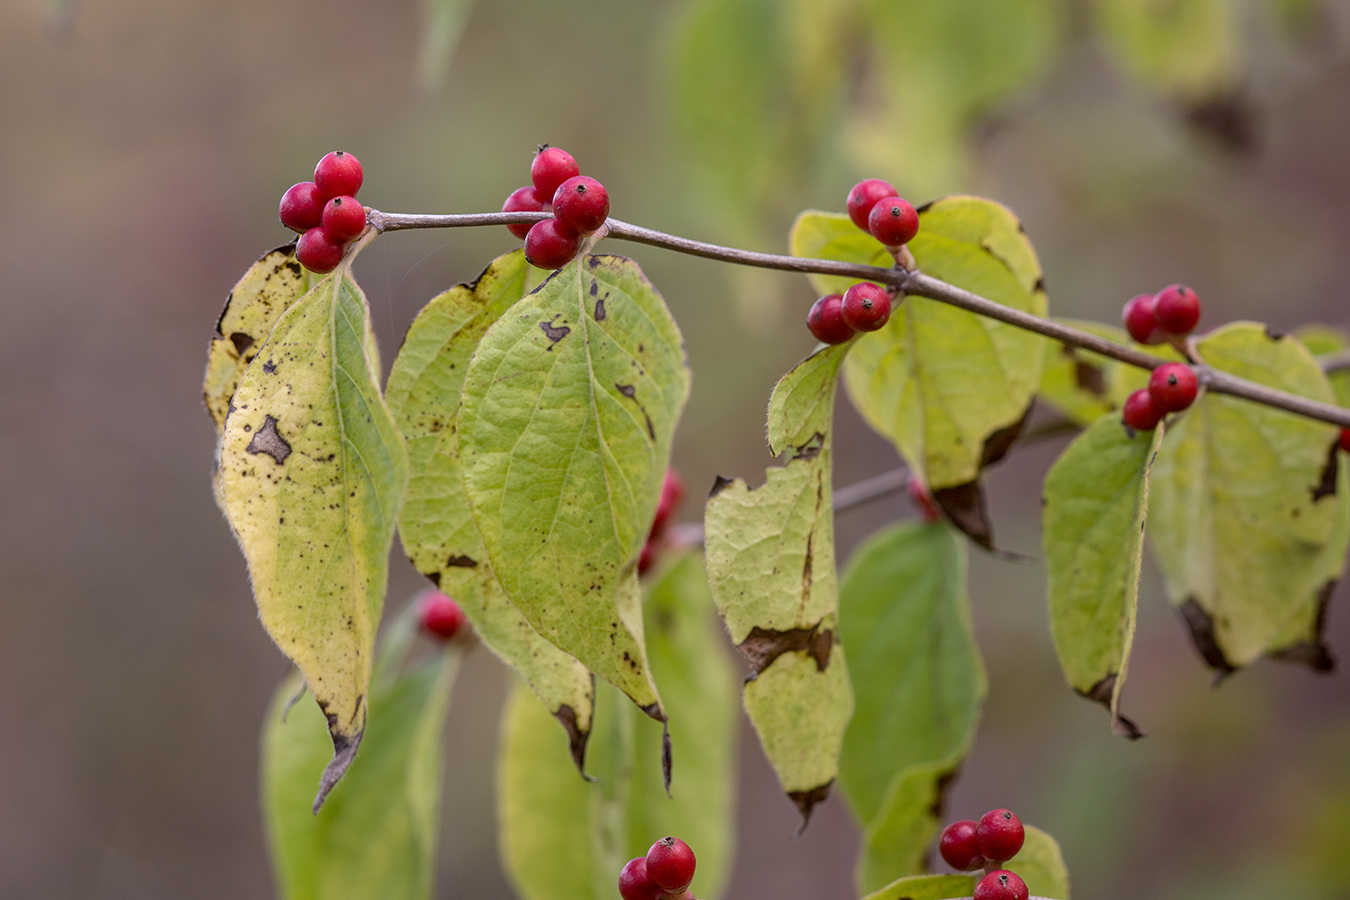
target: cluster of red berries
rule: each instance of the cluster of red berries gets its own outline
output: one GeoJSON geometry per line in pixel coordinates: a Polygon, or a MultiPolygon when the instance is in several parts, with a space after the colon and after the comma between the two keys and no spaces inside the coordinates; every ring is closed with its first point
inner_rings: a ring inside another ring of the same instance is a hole
{"type": "Polygon", "coordinates": [[[439,591],[432,590],[426,592],[419,598],[417,610],[419,628],[426,633],[444,640],[452,639],[465,624],[466,616],[458,604],[450,597],[439,591]]]}
{"type": "MultiPolygon", "coordinates": [[[[887,323],[891,312],[892,297],[889,291],[871,282],[858,282],[842,294],[830,294],[818,299],[808,314],[808,328],[817,339],[828,344],[838,344],[846,342],[859,332],[879,330],[887,323]]],[[[892,185],[880,179],[867,179],[855,185],[849,192],[846,203],[847,211],[854,224],[880,241],[894,255],[917,234],[919,223],[917,212],[909,202],[899,196],[892,185]]]]}
{"type": "Polygon", "coordinates": [[[315,273],[326,274],[339,266],[347,246],[366,228],[366,211],[355,198],[363,180],[362,166],[355,156],[343,151],[334,151],[324,156],[316,166],[313,181],[297,183],[287,190],[280,201],[279,213],[282,225],[301,234],[297,244],[297,257],[301,264],[315,273]]]}
{"type": "Polygon", "coordinates": [[[1194,290],[1183,284],[1173,284],[1154,294],[1142,294],[1125,303],[1122,314],[1124,326],[1132,338],[1139,343],[1153,345],[1181,339],[1190,334],[1197,325],[1201,315],[1200,301],[1194,290]]]}
{"type": "Polygon", "coordinates": [[[577,161],[563,149],[543,145],[531,164],[532,185],[519,188],[510,194],[503,204],[502,212],[551,212],[554,217],[531,224],[523,223],[506,226],[515,236],[524,239],[526,259],[535,267],[557,270],[576,257],[584,237],[600,229],[608,217],[609,203],[607,192],[603,185],[593,178],[580,175],[577,161]]]}
{"type": "Polygon", "coordinates": [[[674,513],[682,501],[685,493],[685,486],[678,472],[669,468],[663,482],[654,519],[639,558],[638,565],[639,574],[645,574],[656,562],[666,542],[665,533],[674,513]]]}
{"type": "Polygon", "coordinates": [[[1028,900],[1029,892],[1022,878],[1015,873],[995,866],[1013,858],[1023,846],[1025,835],[1024,827],[1016,815],[1006,809],[995,809],[986,813],[978,820],[962,820],[951,823],[942,832],[939,839],[939,850],[945,861],[960,872],[985,869],[986,873],[974,888],[974,900],[1028,900]]]}
{"type": "Polygon", "coordinates": [[[1126,400],[1122,409],[1122,419],[1125,425],[1136,431],[1153,431],[1165,414],[1186,410],[1195,401],[1198,391],[1198,381],[1195,371],[1188,365],[1181,363],[1166,363],[1153,370],[1146,388],[1134,391],[1126,400]]]}
{"type": "Polygon", "coordinates": [[[695,873],[696,859],[688,845],[678,838],[667,836],[655,842],[644,857],[634,858],[623,867],[618,882],[620,895],[625,900],[693,900],[687,891],[695,873]]]}

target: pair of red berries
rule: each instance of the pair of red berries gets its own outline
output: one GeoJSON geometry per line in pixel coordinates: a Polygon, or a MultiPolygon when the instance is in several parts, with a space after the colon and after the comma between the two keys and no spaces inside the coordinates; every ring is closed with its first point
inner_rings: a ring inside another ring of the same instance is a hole
{"type": "Polygon", "coordinates": [[[1173,284],[1154,294],[1140,294],[1126,303],[1122,312],[1123,323],[1131,338],[1142,344],[1159,344],[1189,335],[1197,325],[1201,315],[1201,309],[1198,297],[1192,289],[1183,284],[1173,284]]]}
{"type": "Polygon", "coordinates": [[[1146,388],[1137,390],[1128,397],[1122,408],[1122,419],[1125,425],[1136,431],[1153,431],[1165,414],[1186,410],[1194,403],[1198,392],[1198,380],[1194,370],[1190,366],[1180,363],[1166,363],[1153,370],[1146,388]]]}
{"type": "Polygon", "coordinates": [[[543,145],[531,164],[531,186],[521,187],[508,196],[502,207],[502,212],[552,212],[553,218],[531,224],[523,223],[508,225],[508,229],[516,236],[524,239],[526,259],[538,268],[559,269],[576,257],[584,237],[600,229],[608,217],[609,203],[606,188],[595,179],[580,175],[577,161],[563,149],[543,145]]]}
{"type": "Polygon", "coordinates": [[[875,331],[883,327],[889,319],[892,308],[891,296],[887,290],[871,282],[857,282],[842,294],[832,294],[819,298],[809,310],[807,324],[814,337],[827,344],[838,344],[846,342],[859,332],[875,331]]]}
{"type": "Polygon", "coordinates": [[[992,866],[1011,859],[1021,850],[1025,837],[1025,830],[1017,816],[1007,809],[995,809],[986,813],[978,820],[962,820],[951,823],[943,831],[939,839],[939,850],[945,861],[958,871],[972,871],[983,868],[988,871],[974,889],[974,900],[1028,900],[1028,890],[1023,880],[1015,873],[992,866]]]}
{"type": "Polygon", "coordinates": [[[684,896],[694,876],[696,865],[695,856],[686,843],[676,837],[668,836],[655,842],[650,848],[646,857],[634,858],[623,867],[619,877],[619,891],[623,900],[658,900],[663,897],[676,898],[684,896]]]}
{"type": "Polygon", "coordinates": [[[280,202],[279,213],[282,224],[301,234],[297,247],[297,257],[303,266],[318,274],[326,274],[339,266],[347,246],[366,228],[366,211],[355,198],[363,181],[362,166],[355,156],[343,151],[335,151],[324,156],[316,167],[313,181],[297,183],[286,191],[280,202]]]}
{"type": "Polygon", "coordinates": [[[900,197],[892,185],[880,179],[867,179],[855,185],[850,191],[847,198],[847,211],[850,218],[859,228],[871,234],[889,249],[893,251],[906,244],[916,235],[919,228],[918,214],[909,202],[900,197]]]}
{"type": "Polygon", "coordinates": [[[450,597],[440,591],[432,590],[422,595],[418,602],[417,612],[419,627],[428,634],[444,640],[452,639],[465,624],[466,616],[458,604],[450,597]]]}
{"type": "Polygon", "coordinates": [[[640,554],[638,564],[638,574],[645,574],[655,563],[665,545],[665,532],[684,496],[685,486],[678,472],[673,469],[668,469],[661,490],[655,516],[645,543],[640,554]]]}

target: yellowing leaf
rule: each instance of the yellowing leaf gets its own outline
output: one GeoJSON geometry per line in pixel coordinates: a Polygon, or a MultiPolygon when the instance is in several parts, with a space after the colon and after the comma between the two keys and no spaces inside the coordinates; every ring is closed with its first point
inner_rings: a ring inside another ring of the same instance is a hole
{"type": "Polygon", "coordinates": [[[1004,868],[1015,872],[1022,877],[1031,895],[1058,900],[1070,900],[1068,873],[1058,844],[1052,836],[1040,829],[1030,825],[1025,825],[1025,839],[1023,847],[1013,859],[1004,864],[1004,868]]]}

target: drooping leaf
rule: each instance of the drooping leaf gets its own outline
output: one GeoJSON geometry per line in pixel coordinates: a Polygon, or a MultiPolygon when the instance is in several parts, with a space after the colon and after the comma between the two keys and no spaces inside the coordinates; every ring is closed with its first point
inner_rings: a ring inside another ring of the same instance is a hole
{"type": "Polygon", "coordinates": [[[1224,0],[1095,0],[1096,25],[1106,47],[1121,68],[1152,90],[1186,100],[1203,100],[1230,91],[1237,78],[1241,49],[1238,7],[1224,0]]]}
{"type": "Polygon", "coordinates": [[[1033,826],[1025,825],[1025,841],[1023,847],[1013,859],[1004,864],[1004,868],[1016,872],[1025,882],[1031,895],[1058,900],[1070,900],[1069,877],[1058,843],[1046,832],[1033,826]]]}
{"type": "Polygon", "coordinates": [[[492,568],[509,598],[540,634],[620,688],[653,717],[664,717],[647,662],[643,639],[636,562],[650,524],[668,460],[673,432],[689,391],[689,374],[681,337],[660,296],[631,260],[612,256],[586,256],[562,268],[488,329],[470,363],[457,422],[464,486],[492,568]]]}
{"type": "Polygon", "coordinates": [[[968,750],[968,744],[947,760],[913,765],[897,773],[883,792],[878,812],[863,828],[863,842],[855,873],[859,891],[864,895],[876,891],[898,878],[926,872],[928,855],[941,823],[940,819],[946,786],[955,776],[968,750]]]}
{"type": "Polygon", "coordinates": [[[866,896],[862,900],[946,900],[970,896],[973,892],[976,880],[972,875],[918,875],[901,878],[866,896]]]}
{"type": "MultiPolygon", "coordinates": [[[[929,299],[910,296],[901,301],[885,328],[856,338],[843,373],[851,398],[869,424],[889,440],[934,491],[974,483],[994,436],[1020,423],[1040,382],[1045,340],[1039,336],[929,299]]],[[[921,271],[998,302],[1037,315],[1045,315],[1046,303],[1039,262],[1016,217],[1002,205],[981,198],[958,196],[941,199],[920,210],[920,232],[909,245],[921,271]]],[[[846,216],[808,212],[794,224],[791,244],[795,254],[875,264],[877,241],[859,243],[846,232],[859,233],[846,216]]],[[[838,290],[848,281],[812,276],[813,285],[823,292],[838,290]]]]}
{"type": "Polygon", "coordinates": [[[686,835],[699,860],[694,889],[705,896],[717,896],[729,875],[732,851],[735,733],[734,686],[730,665],[721,650],[699,556],[689,553],[665,565],[647,588],[646,615],[652,667],[664,690],[664,699],[675,727],[670,736],[681,765],[668,798],[656,755],[662,741],[662,725],[640,716],[609,684],[599,684],[590,769],[595,782],[581,780],[568,760],[566,743],[549,722],[546,710],[520,686],[514,691],[505,712],[498,784],[501,852],[509,878],[523,900],[585,900],[614,894],[619,869],[628,859],[645,854],[652,841],[670,833],[686,835]]]}
{"type": "Polygon", "coordinates": [[[378,388],[378,367],[366,300],[345,267],[324,278],[283,314],[239,382],[221,440],[220,486],[224,509],[248,562],[255,597],[264,626],[283,652],[296,663],[329,723],[335,756],[321,783],[317,806],[353,759],[365,728],[373,647],[386,587],[388,557],[407,478],[406,451],[378,388]]]}
{"type": "Polygon", "coordinates": [[[1135,629],[1138,587],[1148,500],[1148,471],[1163,438],[1164,425],[1149,433],[1136,433],[1127,428],[1116,413],[1106,413],[1073,441],[1051,468],[1046,479],[1043,500],[1043,535],[1052,636],[1065,678],[1078,693],[1109,707],[1115,730],[1136,739],[1142,732],[1118,711],[1135,629]]]}
{"type": "Polygon", "coordinates": [[[311,811],[313,789],[332,752],[323,715],[315,704],[301,703],[287,710],[303,683],[298,675],[287,678],[278,689],[269,709],[262,740],[262,775],[265,819],[279,896],[287,900],[424,900],[431,897],[442,785],[441,736],[459,652],[445,649],[405,667],[404,648],[390,652],[388,636],[373,680],[369,737],[363,742],[359,761],[317,814],[311,811]]]}
{"type": "Polygon", "coordinates": [[[752,665],[752,676],[745,686],[744,705],[783,787],[806,818],[837,775],[842,734],[854,706],[843,651],[836,637],[838,596],[835,571],[830,451],[833,403],[839,368],[848,348],[847,344],[822,349],[790,371],[778,384],[770,402],[768,432],[770,448],[776,455],[790,450],[786,466],[768,470],[766,484],[752,490],[742,481],[719,480],[705,513],[708,569],[714,598],[732,639],[752,665]]]}
{"type": "MultiPolygon", "coordinates": [[[[1245,400],[1208,393],[1171,425],[1155,462],[1151,483],[1150,540],[1172,602],[1179,607],[1200,653],[1211,667],[1226,675],[1272,649],[1286,623],[1315,598],[1326,582],[1324,553],[1335,532],[1338,514],[1332,449],[1337,433],[1335,427],[1245,400]]],[[[1238,376],[1324,402],[1333,401],[1332,391],[1314,357],[1295,338],[1277,336],[1256,323],[1232,323],[1197,341],[1197,350],[1208,364],[1238,376]]]]}
{"type": "Polygon", "coordinates": [[[582,766],[593,709],[593,679],[586,667],[539,635],[509,600],[496,580],[472,516],[462,480],[456,419],[462,388],[472,354],[487,328],[523,296],[528,268],[523,252],[518,250],[495,260],[472,284],[456,286],[432,299],[413,322],[390,372],[386,396],[395,420],[407,441],[410,479],[399,525],[402,542],[413,565],[459,603],[484,643],[521,675],[567,730],[576,766],[582,766]]]}
{"type": "Polygon", "coordinates": [[[970,743],[986,689],[984,668],[972,634],[965,579],[965,548],[949,527],[939,523],[897,525],[872,536],[854,555],[842,576],[839,635],[849,654],[849,671],[856,707],[845,734],[840,771],[841,788],[864,827],[880,813],[883,792],[900,771],[912,765],[942,762],[970,743]]]}
{"type": "Polygon", "coordinates": [[[265,341],[282,313],[309,290],[313,277],[295,258],[296,243],[292,242],[269,252],[252,265],[231,291],[217,324],[216,335],[210,344],[203,390],[205,404],[219,432],[222,428],[233,396],[243,373],[265,341]]]}

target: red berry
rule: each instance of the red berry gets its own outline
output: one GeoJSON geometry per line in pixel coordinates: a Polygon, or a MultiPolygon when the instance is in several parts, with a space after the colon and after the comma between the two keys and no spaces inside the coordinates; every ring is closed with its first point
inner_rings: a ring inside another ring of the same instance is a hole
{"type": "Polygon", "coordinates": [[[341,263],[347,242],[333,238],[323,227],[316,227],[308,230],[299,238],[297,246],[297,258],[303,266],[318,274],[325,274],[334,270],[341,263]]]}
{"type": "Polygon", "coordinates": [[[891,196],[878,201],[873,207],[868,218],[868,231],[882,243],[888,247],[902,246],[912,240],[919,230],[918,214],[909,202],[897,196],[891,196]]]}
{"type": "Polygon", "coordinates": [[[678,838],[667,836],[654,843],[650,848],[646,857],[648,874],[653,881],[667,892],[681,892],[692,882],[696,864],[695,856],[687,844],[678,838]]]}
{"type": "MultiPolygon", "coordinates": [[[[907,483],[907,489],[909,496],[921,513],[924,521],[928,523],[933,523],[941,520],[942,514],[931,493],[920,477],[915,472],[910,472],[907,483]]],[[[962,820],[971,822],[972,828],[975,823],[971,820],[962,820]]]]}
{"type": "Polygon", "coordinates": [[[465,613],[452,598],[438,591],[428,591],[419,602],[418,616],[420,627],[428,633],[445,640],[453,638],[466,621],[465,613]]]}
{"type": "Polygon", "coordinates": [[[1159,344],[1166,340],[1166,334],[1156,320],[1156,294],[1141,294],[1128,301],[1123,308],[1122,318],[1125,328],[1136,342],[1143,344],[1159,344]]]}
{"type": "Polygon", "coordinates": [[[1165,288],[1156,295],[1155,314],[1158,325],[1169,333],[1177,335],[1188,335],[1195,327],[1200,319],[1201,311],[1198,297],[1193,290],[1183,284],[1174,284],[1165,288]]]}
{"type": "Polygon", "coordinates": [[[857,331],[875,331],[883,327],[888,320],[891,312],[891,300],[889,294],[882,288],[872,282],[858,282],[847,289],[842,298],[841,305],[841,316],[847,325],[857,331]]]}
{"type": "Polygon", "coordinates": [[[285,192],[280,202],[279,213],[282,224],[286,227],[301,234],[321,224],[324,205],[314,182],[302,182],[294,185],[285,192]]]}
{"type": "Polygon", "coordinates": [[[1122,408],[1122,419],[1125,425],[1134,430],[1145,432],[1155,430],[1164,413],[1156,407],[1151,395],[1147,389],[1139,389],[1130,394],[1122,408]]]}
{"type": "Polygon", "coordinates": [[[997,809],[987,812],[977,823],[976,840],[982,855],[989,861],[1002,862],[1013,858],[1022,847],[1024,840],[1024,828],[1017,816],[1007,809],[997,809]]]}
{"type": "Polygon", "coordinates": [[[975,887],[972,900],[1029,900],[1029,891],[1023,879],[1015,873],[1007,870],[996,870],[985,875],[975,887]]]}
{"type": "Polygon", "coordinates": [[[892,185],[882,179],[867,179],[855,185],[848,194],[846,207],[849,216],[856,226],[865,231],[869,231],[868,220],[873,207],[880,200],[894,196],[898,193],[892,185]]]}
{"type": "Polygon", "coordinates": [[[580,236],[568,230],[554,219],[547,219],[534,224],[528,232],[525,241],[525,254],[528,261],[534,266],[545,269],[558,269],[570,262],[577,254],[580,244],[580,236]]]}
{"type": "Polygon", "coordinates": [[[661,889],[650,877],[645,856],[631,859],[621,870],[618,883],[620,893],[623,900],[656,900],[661,893],[661,889]]]}
{"type": "Polygon", "coordinates": [[[324,201],[339,196],[356,196],[363,182],[363,171],[360,163],[355,156],[343,151],[335,151],[324,156],[316,166],[314,180],[324,201]]]}
{"type": "Polygon", "coordinates": [[[663,482],[654,519],[650,533],[654,536],[661,534],[681,502],[685,492],[685,486],[678,472],[673,469],[668,469],[663,482]]]}
{"type": "MultiPolygon", "coordinates": [[[[548,212],[551,208],[549,204],[540,200],[536,190],[531,186],[524,186],[512,192],[504,202],[502,208],[502,212],[548,212]]],[[[513,235],[523,240],[527,235],[533,223],[515,223],[507,226],[513,235]]]]}
{"type": "Polygon", "coordinates": [[[1340,431],[1338,443],[1341,450],[1350,453],[1350,428],[1345,428],[1340,431]]]}
{"type": "Polygon", "coordinates": [[[585,176],[574,176],[563,182],[557,189],[552,198],[554,215],[562,225],[580,234],[588,234],[600,229],[608,216],[610,206],[606,189],[596,179],[585,176]]]}
{"type": "Polygon", "coordinates": [[[539,197],[551,198],[563,182],[579,174],[579,167],[575,159],[568,153],[560,148],[543,145],[533,161],[531,167],[531,178],[539,197]]]}
{"type": "Polygon", "coordinates": [[[659,559],[661,547],[659,539],[653,535],[649,535],[644,544],[638,559],[637,570],[639,575],[645,575],[659,559]]]}
{"type": "Polygon", "coordinates": [[[951,866],[959,871],[970,871],[983,868],[987,862],[980,852],[976,839],[977,823],[973,820],[960,820],[950,824],[942,831],[939,841],[939,850],[944,860],[951,866]]]}
{"type": "Polygon", "coordinates": [[[1198,382],[1195,372],[1187,365],[1180,363],[1168,363],[1155,368],[1150,377],[1147,390],[1153,402],[1153,406],[1163,414],[1185,410],[1194,402],[1198,389],[1198,382]]]}
{"type": "Polygon", "coordinates": [[[332,238],[345,241],[353,239],[365,229],[366,217],[364,207],[353,197],[348,195],[336,197],[328,201],[323,210],[323,227],[332,238]]]}
{"type": "Polygon", "coordinates": [[[818,340],[830,345],[843,343],[853,337],[856,332],[842,319],[842,306],[843,294],[831,294],[820,298],[814,303],[808,314],[807,324],[812,334],[818,340]]]}

